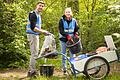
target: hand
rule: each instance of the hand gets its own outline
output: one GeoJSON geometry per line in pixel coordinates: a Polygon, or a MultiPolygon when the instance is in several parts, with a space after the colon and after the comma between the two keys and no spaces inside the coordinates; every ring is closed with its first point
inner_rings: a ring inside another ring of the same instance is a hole
{"type": "Polygon", "coordinates": [[[45,30],[44,35],[46,35],[47,36],[51,34],[50,32],[46,31],[45,30]]]}
{"type": "Polygon", "coordinates": [[[70,40],[72,39],[70,35],[67,35],[67,39],[70,40]]]}

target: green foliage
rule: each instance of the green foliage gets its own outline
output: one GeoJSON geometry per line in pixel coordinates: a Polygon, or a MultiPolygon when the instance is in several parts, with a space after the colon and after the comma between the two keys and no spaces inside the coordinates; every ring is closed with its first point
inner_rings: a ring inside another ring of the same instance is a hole
{"type": "Polygon", "coordinates": [[[58,24],[60,19],[64,12],[64,8],[60,6],[63,6],[65,4],[63,0],[48,0],[50,1],[46,0],[45,0],[46,4],[46,6],[42,14],[42,24],[43,22],[42,28],[47,30],[51,32],[51,33],[55,35],[56,39],[57,49],[59,50],[60,49],[59,44],[59,39],[58,36],[59,38],[58,31],[58,24]]]}
{"type": "Polygon", "coordinates": [[[25,43],[26,45],[25,41],[24,36],[19,35],[18,32],[19,34],[18,30],[20,29],[17,28],[16,19],[16,11],[14,7],[14,6],[6,4],[7,3],[1,4],[0,2],[0,6],[3,8],[1,8],[2,12],[0,12],[0,17],[1,15],[0,22],[0,27],[1,31],[0,36],[0,67],[4,67],[2,68],[9,67],[16,67],[25,66],[26,62],[27,64],[28,58],[27,51],[25,49],[25,43]]]}
{"type": "Polygon", "coordinates": [[[119,32],[119,28],[120,22],[119,24],[120,20],[115,16],[118,16],[118,13],[110,14],[112,13],[108,12],[110,4],[111,6],[111,1],[113,6],[113,3],[115,6],[115,1],[111,0],[107,1],[101,0],[80,0],[80,12],[79,14],[80,26],[81,24],[80,28],[82,41],[84,50],[87,51],[95,50],[96,48],[100,46],[104,46],[105,45],[104,40],[104,35],[110,35],[116,32],[120,33],[119,32]]]}

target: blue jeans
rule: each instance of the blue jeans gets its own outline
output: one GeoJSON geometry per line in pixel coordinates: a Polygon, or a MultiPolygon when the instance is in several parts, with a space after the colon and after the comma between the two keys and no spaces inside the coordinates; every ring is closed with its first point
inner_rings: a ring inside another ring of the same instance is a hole
{"type": "MultiPolygon", "coordinates": [[[[65,44],[67,44],[65,42],[61,41],[60,40],[61,52],[61,53],[66,55],[66,48],[67,48],[65,44]]],[[[66,64],[66,57],[64,56],[62,56],[62,64],[63,70],[66,70],[67,65],[66,64]]],[[[73,57],[73,55],[69,50],[70,57],[73,57]]]]}

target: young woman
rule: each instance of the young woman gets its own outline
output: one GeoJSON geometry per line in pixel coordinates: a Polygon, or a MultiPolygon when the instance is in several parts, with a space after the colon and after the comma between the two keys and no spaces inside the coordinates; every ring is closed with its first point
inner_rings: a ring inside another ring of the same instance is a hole
{"type": "MultiPolygon", "coordinates": [[[[73,18],[73,16],[71,8],[66,8],[64,12],[64,14],[61,18],[59,22],[59,36],[61,47],[61,52],[62,54],[66,54],[66,43],[68,40],[72,40],[72,36],[74,36],[78,38],[77,32],[79,28],[78,27],[76,19],[73,18]]],[[[66,60],[64,56],[62,56],[62,62],[63,72],[66,73],[66,64],[65,60],[66,60]]],[[[73,56],[71,52],[70,51],[71,54],[71,58],[73,56]]]]}

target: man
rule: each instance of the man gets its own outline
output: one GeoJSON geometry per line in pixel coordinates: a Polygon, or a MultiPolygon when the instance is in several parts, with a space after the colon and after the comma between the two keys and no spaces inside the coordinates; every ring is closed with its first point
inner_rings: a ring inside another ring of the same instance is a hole
{"type": "Polygon", "coordinates": [[[36,6],[35,10],[30,12],[29,14],[28,23],[26,27],[26,31],[28,40],[30,45],[30,53],[31,51],[30,63],[29,67],[30,69],[28,73],[28,76],[32,76],[36,75],[36,67],[35,69],[36,60],[34,60],[38,57],[39,47],[39,34],[44,33],[42,34],[49,35],[50,33],[48,31],[41,29],[41,16],[39,15],[42,11],[45,5],[46,4],[42,1],[41,1],[37,3],[36,6]]]}

